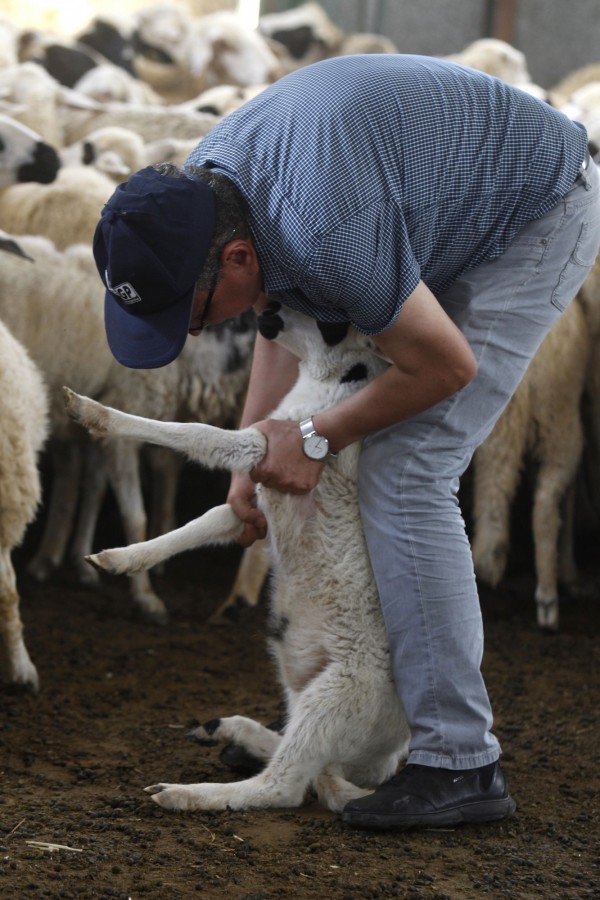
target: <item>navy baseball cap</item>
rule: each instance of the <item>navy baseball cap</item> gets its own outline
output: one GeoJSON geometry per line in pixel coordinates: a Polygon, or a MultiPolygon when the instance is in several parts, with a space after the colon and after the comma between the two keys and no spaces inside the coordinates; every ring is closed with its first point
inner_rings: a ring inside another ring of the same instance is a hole
{"type": "Polygon", "coordinates": [[[166,365],[179,355],[187,337],[196,286],[212,241],[215,223],[215,198],[211,188],[193,176],[183,178],[163,174],[152,167],[146,167],[118,186],[104,208],[93,239],[93,251],[99,273],[107,289],[105,297],[105,328],[110,349],[119,363],[132,368],[154,368],[166,365]]]}

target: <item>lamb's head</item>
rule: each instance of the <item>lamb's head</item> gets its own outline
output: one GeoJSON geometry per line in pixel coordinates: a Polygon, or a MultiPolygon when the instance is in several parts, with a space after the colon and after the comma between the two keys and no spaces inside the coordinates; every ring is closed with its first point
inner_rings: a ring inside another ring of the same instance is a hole
{"type": "Polygon", "coordinates": [[[258,317],[258,330],[265,339],[277,341],[300,359],[303,365],[317,380],[339,383],[347,383],[370,380],[388,365],[378,354],[372,339],[359,333],[353,326],[346,322],[332,323],[315,320],[276,301],[271,301],[258,317]]]}

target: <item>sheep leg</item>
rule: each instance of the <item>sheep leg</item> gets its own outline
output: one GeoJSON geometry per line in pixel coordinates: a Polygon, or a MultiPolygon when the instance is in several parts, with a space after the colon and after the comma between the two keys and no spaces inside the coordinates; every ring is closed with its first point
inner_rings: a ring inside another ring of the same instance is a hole
{"type": "Polygon", "coordinates": [[[176,527],[175,514],[175,506],[180,473],[182,465],[181,459],[165,448],[151,447],[147,457],[152,472],[150,524],[148,530],[149,536],[154,537],[172,530],[176,527]]]}
{"type": "Polygon", "coordinates": [[[85,455],[85,476],[83,481],[81,502],[69,554],[71,561],[77,572],[79,583],[88,586],[96,586],[99,582],[98,573],[85,562],[85,557],[92,552],[94,537],[98,520],[108,481],[104,457],[100,446],[94,442],[89,442],[85,455]]]}
{"type": "Polygon", "coordinates": [[[185,454],[192,460],[211,468],[221,468],[230,471],[248,472],[263,458],[266,451],[266,438],[253,427],[236,432],[201,423],[179,423],[158,421],[123,413],[76,394],[64,387],[65,405],[70,416],[84,426],[95,436],[117,435],[168,447],[185,454]]]}
{"type": "Polygon", "coordinates": [[[64,558],[76,511],[80,486],[82,454],[80,445],[75,441],[60,442],[52,440],[50,447],[52,463],[52,483],[48,508],[42,540],[36,553],[27,566],[28,573],[38,581],[45,581],[51,576],[52,572],[62,564],[64,558]]]}
{"type": "Polygon", "coordinates": [[[0,627],[6,647],[11,681],[17,684],[23,685],[37,691],[39,684],[38,674],[26,648],[23,636],[23,628],[19,610],[19,596],[17,591],[15,574],[11,559],[9,550],[3,547],[0,551],[0,627]]]}
{"type": "Polygon", "coordinates": [[[229,505],[225,504],[213,508],[200,517],[169,533],[125,547],[104,550],[87,558],[92,565],[111,574],[133,574],[144,571],[176,554],[208,544],[234,542],[243,532],[243,524],[229,505]]]}
{"type": "MultiPolygon", "coordinates": [[[[139,469],[140,459],[139,446],[135,443],[121,439],[102,443],[110,483],[115,495],[127,541],[131,543],[140,543],[145,541],[147,536],[147,518],[144,503],[139,469]]],[[[133,600],[145,618],[158,624],[165,624],[168,620],[168,613],[164,604],[153,589],[146,567],[131,574],[130,589],[133,600]]]]}
{"type": "Polygon", "coordinates": [[[493,587],[497,586],[504,575],[509,551],[510,511],[519,481],[525,446],[525,428],[516,422],[510,424],[513,409],[517,412],[511,401],[492,433],[476,452],[474,457],[473,508],[474,523],[472,549],[474,565],[477,576],[493,587]]]}
{"type": "Polygon", "coordinates": [[[264,541],[257,541],[249,547],[243,553],[234,584],[226,599],[210,617],[209,622],[216,625],[231,624],[239,620],[240,609],[245,606],[250,607],[256,606],[263,586],[269,570],[269,561],[264,541]]]}
{"type": "Polygon", "coordinates": [[[535,563],[537,584],[535,594],[538,625],[542,628],[554,631],[558,630],[559,614],[558,573],[558,552],[561,521],[560,512],[560,504],[574,475],[573,469],[557,465],[553,461],[552,465],[545,464],[541,466],[536,484],[533,513],[533,529],[535,553],[535,563]]]}

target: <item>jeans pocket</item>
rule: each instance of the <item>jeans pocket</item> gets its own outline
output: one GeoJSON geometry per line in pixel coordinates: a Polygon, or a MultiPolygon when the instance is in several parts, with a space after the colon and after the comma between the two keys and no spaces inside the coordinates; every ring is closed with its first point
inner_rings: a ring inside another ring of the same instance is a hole
{"type": "Polygon", "coordinates": [[[552,294],[551,303],[560,310],[564,311],[576,294],[583,283],[595,261],[600,243],[600,228],[595,217],[593,222],[584,222],[581,226],[578,238],[572,254],[560,274],[558,282],[552,294]]]}

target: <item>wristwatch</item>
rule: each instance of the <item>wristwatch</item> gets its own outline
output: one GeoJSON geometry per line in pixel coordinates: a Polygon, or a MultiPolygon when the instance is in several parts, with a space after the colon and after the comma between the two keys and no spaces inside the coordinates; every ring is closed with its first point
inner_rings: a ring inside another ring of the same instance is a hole
{"type": "Polygon", "coordinates": [[[303,448],[305,455],[311,459],[318,460],[322,460],[329,455],[329,443],[327,438],[317,432],[314,425],[311,417],[304,420],[299,423],[300,431],[303,441],[303,448]]]}

